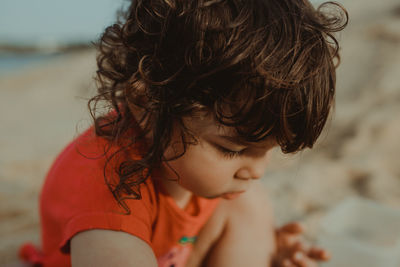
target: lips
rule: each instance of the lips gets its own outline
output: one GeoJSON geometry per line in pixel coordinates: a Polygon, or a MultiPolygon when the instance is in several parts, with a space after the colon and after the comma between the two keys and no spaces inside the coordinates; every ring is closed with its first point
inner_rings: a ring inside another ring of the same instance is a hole
{"type": "Polygon", "coordinates": [[[226,193],[222,194],[221,197],[228,200],[236,199],[238,197],[243,193],[246,191],[238,191],[240,192],[236,192],[226,193]]]}

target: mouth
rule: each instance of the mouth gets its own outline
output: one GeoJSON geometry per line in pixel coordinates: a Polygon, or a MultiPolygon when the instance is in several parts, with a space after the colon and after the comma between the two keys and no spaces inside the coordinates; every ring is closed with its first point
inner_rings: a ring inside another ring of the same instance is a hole
{"type": "Polygon", "coordinates": [[[222,198],[229,200],[235,199],[245,192],[246,191],[238,191],[236,192],[231,192],[222,194],[221,197],[222,198]]]}

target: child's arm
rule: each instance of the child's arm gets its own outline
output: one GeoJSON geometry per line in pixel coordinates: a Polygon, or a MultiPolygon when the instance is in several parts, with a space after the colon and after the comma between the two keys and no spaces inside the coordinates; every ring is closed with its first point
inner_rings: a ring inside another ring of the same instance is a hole
{"type": "Polygon", "coordinates": [[[124,232],[97,229],[93,230],[90,230],[79,233],[71,239],[71,262],[73,267],[88,266],[104,267],[113,266],[132,266],[157,267],[157,262],[154,253],[148,244],[139,238],[124,232]]]}

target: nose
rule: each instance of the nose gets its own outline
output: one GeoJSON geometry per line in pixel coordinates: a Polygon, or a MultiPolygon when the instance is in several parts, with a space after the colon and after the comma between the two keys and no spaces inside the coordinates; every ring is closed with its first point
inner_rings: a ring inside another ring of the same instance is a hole
{"type": "Polygon", "coordinates": [[[250,179],[257,179],[261,178],[264,174],[265,171],[268,164],[268,155],[263,156],[265,157],[255,158],[251,158],[247,161],[239,168],[235,174],[235,178],[247,180],[250,179]]]}

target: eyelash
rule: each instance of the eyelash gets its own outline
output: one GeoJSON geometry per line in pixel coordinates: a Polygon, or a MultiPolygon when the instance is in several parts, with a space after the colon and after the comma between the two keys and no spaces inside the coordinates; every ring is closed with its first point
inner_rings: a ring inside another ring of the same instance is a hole
{"type": "Polygon", "coordinates": [[[232,158],[240,156],[244,154],[245,149],[243,149],[239,151],[234,151],[230,150],[218,145],[215,145],[217,149],[221,152],[224,157],[228,158],[232,158]]]}

